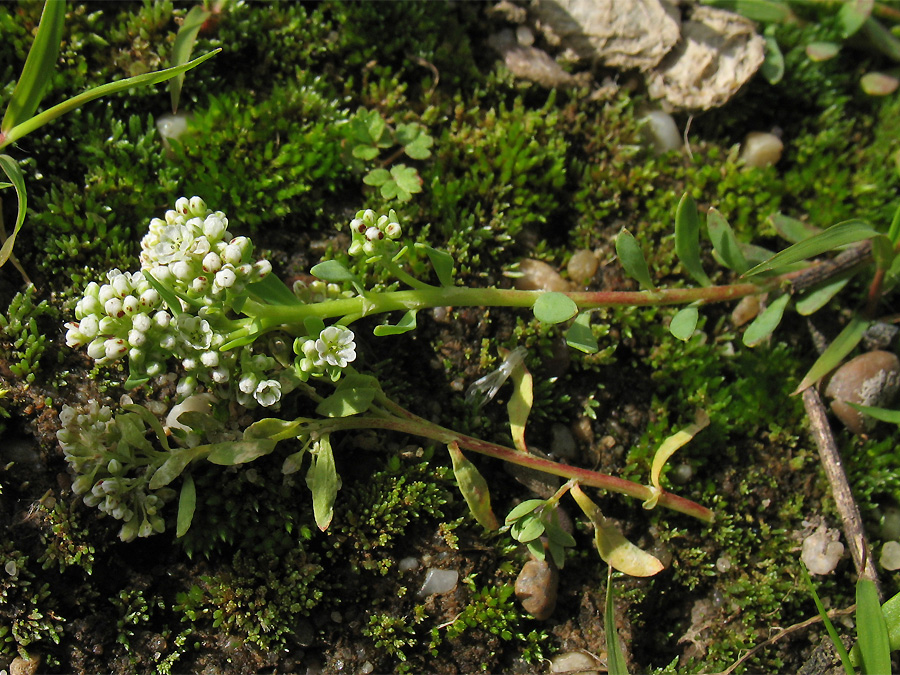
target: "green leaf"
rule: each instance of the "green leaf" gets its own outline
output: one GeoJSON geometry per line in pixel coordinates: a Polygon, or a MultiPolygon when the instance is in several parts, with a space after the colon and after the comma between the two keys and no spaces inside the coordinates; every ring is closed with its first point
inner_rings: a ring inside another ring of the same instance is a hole
{"type": "Polygon", "coordinates": [[[366,124],[366,129],[373,144],[378,144],[383,142],[383,137],[387,129],[387,123],[378,110],[372,110],[368,112],[366,124]]]}
{"type": "Polygon", "coordinates": [[[182,488],[180,493],[176,524],[176,537],[181,538],[188,530],[192,521],[196,506],[196,489],[195,484],[190,474],[186,474],[183,479],[182,488]]]}
{"type": "MultiPolygon", "coordinates": [[[[31,118],[37,109],[54,72],[65,20],[66,3],[58,0],[46,0],[43,9],[38,29],[30,49],[20,77],[17,83],[0,126],[0,130],[4,135],[17,125],[31,118]]],[[[12,141],[0,142],[1,147],[12,141]]]]}
{"type": "Polygon", "coordinates": [[[876,264],[877,269],[886,271],[890,268],[896,256],[894,250],[894,246],[891,240],[885,235],[878,235],[872,239],[872,253],[873,259],[876,264]]]}
{"type": "Polygon", "coordinates": [[[760,313],[748,327],[744,333],[743,338],[743,342],[745,346],[752,347],[756,346],[768,337],[778,326],[783,316],[784,311],[790,299],[789,294],[784,294],[768,304],[764,311],[760,313]]]}
{"type": "Polygon", "coordinates": [[[312,460],[306,476],[306,484],[312,493],[314,517],[317,525],[321,531],[326,531],[333,517],[333,509],[337,493],[341,486],[341,481],[336,471],[329,435],[325,434],[315,445],[312,455],[312,460]]]}
{"type": "Polygon", "coordinates": [[[675,221],[675,245],[676,253],[681,263],[692,278],[703,286],[711,286],[711,281],[703,269],[700,257],[700,245],[699,241],[700,219],[694,199],[686,192],[682,197],[677,207],[675,221]]]}
{"type": "Polygon", "coordinates": [[[522,543],[526,543],[536,539],[544,533],[545,527],[540,518],[532,514],[521,518],[515,521],[510,528],[510,535],[516,540],[522,543]]]}
{"type": "MultiPolygon", "coordinates": [[[[185,64],[189,59],[197,38],[200,28],[212,14],[202,5],[196,5],[187,14],[182,25],[178,30],[172,50],[172,65],[177,66],[185,64]]],[[[185,74],[181,73],[172,78],[169,82],[169,89],[173,115],[177,111],[185,74]]]]}
{"type": "Polygon", "coordinates": [[[538,295],[533,307],[533,311],[536,318],[543,323],[552,324],[560,323],[566,321],[574,316],[579,312],[576,303],[570,298],[563,293],[555,292],[545,292],[538,295]]]}
{"type": "Polygon", "coordinates": [[[464,457],[456,442],[452,442],[447,446],[450,453],[455,477],[459,488],[473,516],[486,530],[493,531],[499,529],[499,524],[491,508],[491,502],[487,484],[485,480],[474,465],[464,457]]]}
{"type": "MultiPolygon", "coordinates": [[[[128,446],[141,450],[147,454],[153,453],[153,447],[149,440],[145,437],[146,428],[139,416],[133,413],[116,415],[116,426],[122,438],[120,442],[128,446]]],[[[118,451],[122,451],[126,449],[119,446],[118,451]]]]}
{"type": "Polygon", "coordinates": [[[890,642],[887,628],[875,584],[869,579],[861,578],[857,581],[856,592],[857,609],[856,614],[857,632],[864,673],[873,675],[892,672],[890,653],[890,642]]]}
{"type": "Polygon", "coordinates": [[[392,179],[390,173],[388,170],[382,168],[378,168],[370,171],[363,179],[364,183],[371,186],[382,186],[392,179]]]}
{"type": "Polygon", "coordinates": [[[837,653],[847,674],[851,675],[855,672],[845,647],[827,613],[813,585],[805,566],[801,565],[801,572],[813,598],[815,604],[837,653]]]}
{"type": "Polygon", "coordinates": [[[285,284],[276,274],[270,273],[259,281],[252,283],[247,286],[247,291],[256,299],[265,304],[272,305],[293,305],[302,304],[301,300],[285,284]]]}
{"type": "Polygon", "coordinates": [[[221,51],[217,49],[209,53],[180,66],[167,69],[105,84],[82,93],[14,126],[0,143],[0,147],[7,145],[34,131],[53,120],[97,98],[139,86],[150,85],[162,82],[199,65],[221,51]]]}
{"type": "Polygon", "coordinates": [[[651,467],[651,484],[655,494],[643,504],[644,508],[650,509],[655,507],[659,497],[662,493],[661,480],[661,472],[665,465],[674,453],[691,440],[698,433],[709,425],[710,419],[705,411],[701,410],[697,413],[695,422],[665,439],[654,455],[651,467]]]}
{"type": "Polygon", "coordinates": [[[198,458],[204,454],[207,446],[199,446],[196,448],[180,449],[172,452],[166,460],[154,473],[149,482],[149,488],[153,491],[169,484],[182,473],[191,461],[198,458]]]}
{"type": "Polygon", "coordinates": [[[149,284],[157,291],[174,317],[179,316],[183,311],[182,306],[177,295],[167,286],[158,281],[149,271],[145,269],[142,274],[149,284]]]}
{"type": "Polygon", "coordinates": [[[407,155],[412,159],[421,160],[428,158],[432,154],[430,149],[434,143],[434,139],[426,133],[420,133],[413,142],[404,145],[404,149],[407,155]]]}
{"type": "Polygon", "coordinates": [[[780,213],[770,215],[769,219],[775,229],[781,237],[792,243],[797,243],[808,239],[823,232],[822,229],[810,224],[794,218],[792,218],[780,213]]]}
{"type": "Polygon", "coordinates": [[[767,261],[749,270],[744,276],[751,276],[801,261],[844,246],[869,239],[879,235],[878,231],[865,221],[854,219],[837,224],[819,234],[791,246],[775,255],[767,261]]]}
{"type": "Polygon", "coordinates": [[[672,319],[670,323],[669,330],[674,337],[683,341],[687,341],[694,333],[699,317],[699,313],[696,306],[691,305],[680,310],[672,319]]]}
{"type": "Polygon", "coordinates": [[[0,268],[6,263],[10,256],[17,236],[24,222],[27,206],[27,195],[23,175],[16,161],[10,156],[3,154],[0,158],[0,168],[14,186],[17,197],[17,214],[15,226],[12,233],[3,244],[0,250],[0,268]]]}
{"type": "Polygon", "coordinates": [[[638,282],[644,288],[652,291],[656,290],[651,278],[647,264],[640,247],[631,233],[627,230],[623,229],[616,238],[616,254],[626,273],[638,282]]]}
{"type": "Polygon", "coordinates": [[[424,250],[429,259],[441,285],[445,287],[451,287],[455,284],[453,282],[454,262],[453,257],[446,251],[435,249],[423,243],[416,243],[414,248],[424,250]]]}
{"type": "Polygon", "coordinates": [[[304,432],[304,427],[307,421],[302,419],[292,420],[284,420],[277,418],[264,418],[253,423],[243,431],[243,440],[250,440],[266,438],[276,441],[284,440],[301,436],[304,432]]]}
{"type": "Polygon", "coordinates": [[[345,417],[365,412],[369,409],[379,389],[376,378],[368,376],[352,373],[343,378],[334,393],[319,404],[316,409],[317,414],[330,418],[339,417],[345,417]]]}
{"type": "MultiPolygon", "coordinates": [[[[544,520],[545,533],[549,541],[556,543],[564,547],[574,547],[577,543],[573,536],[560,527],[558,523],[551,520],[550,521],[544,520]]],[[[563,566],[558,564],[558,568],[563,566]]]]}
{"type": "Polygon", "coordinates": [[[505,524],[509,525],[519,519],[541,507],[546,503],[545,500],[539,499],[524,500],[510,511],[505,520],[505,524]]]}
{"type": "MultiPolygon", "coordinates": [[[[372,145],[362,144],[354,147],[352,151],[352,155],[357,158],[362,160],[369,161],[377,157],[380,151],[379,148],[372,145]]],[[[364,180],[367,184],[374,185],[379,185],[384,182],[372,183],[367,182],[368,175],[364,180]]],[[[377,169],[374,171],[383,171],[385,175],[389,175],[387,171],[383,169],[377,169]]]]}
{"type": "Polygon", "coordinates": [[[838,366],[847,354],[851,352],[861,340],[871,322],[863,319],[856,314],[852,319],[819,357],[805,376],[793,394],[797,394],[816,383],[829,372],[838,366]]]}
{"type": "Polygon", "coordinates": [[[403,164],[399,164],[392,167],[390,172],[393,180],[385,183],[381,188],[381,194],[386,199],[391,199],[396,198],[403,202],[409,201],[413,195],[422,191],[422,180],[415,168],[409,167],[403,164]]]}
{"type": "Polygon", "coordinates": [[[857,404],[847,401],[847,405],[877,420],[900,425],[900,410],[892,410],[876,407],[868,406],[857,404]]]}
{"type": "Polygon", "coordinates": [[[568,346],[588,354],[595,354],[599,349],[598,343],[591,328],[589,310],[579,314],[566,333],[566,341],[568,346]]]}
{"type": "Polygon", "coordinates": [[[900,239],[900,205],[895,210],[889,230],[888,235],[889,239],[896,245],[900,239]]]}
{"type": "Polygon", "coordinates": [[[230,466],[247,463],[272,452],[277,442],[268,438],[236,441],[226,441],[198,447],[205,447],[209,452],[207,458],[209,462],[219,465],[230,466]]]}
{"type": "Polygon", "coordinates": [[[787,21],[792,17],[792,12],[786,3],[775,0],[703,0],[703,4],[717,7],[738,13],[754,21],[765,23],[779,23],[787,21]]]}
{"type": "Polygon", "coordinates": [[[768,29],[764,35],[765,41],[765,54],[763,63],[760,68],[760,72],[769,83],[773,85],[778,84],[783,78],[785,70],[785,63],[783,54],[774,35],[769,34],[768,29]]]}
{"type": "Polygon", "coordinates": [[[511,435],[516,449],[525,453],[529,452],[525,441],[525,427],[533,405],[533,380],[532,376],[525,366],[524,361],[520,361],[511,372],[510,377],[514,386],[514,391],[507,404],[511,435]]]}
{"type": "Polygon", "coordinates": [[[337,283],[346,281],[358,283],[358,278],[349,271],[346,267],[336,260],[327,260],[312,267],[310,271],[312,275],[325,281],[337,283]]]}
{"type": "Polygon", "coordinates": [[[599,508],[581,489],[577,484],[569,491],[587,517],[591,520],[595,528],[595,544],[602,559],[613,568],[631,576],[642,577],[653,576],[664,569],[662,563],[654,556],[639,548],[626,539],[619,531],[614,524],[605,518],[599,508]]]}
{"type": "Polygon", "coordinates": [[[715,251],[725,266],[740,274],[746,272],[749,266],[745,259],[738,242],[728,222],[717,210],[710,208],[707,215],[707,229],[715,251]]]}
{"type": "Polygon", "coordinates": [[[805,49],[806,54],[809,59],[814,62],[821,62],[829,60],[835,57],[839,53],[841,48],[840,44],[831,42],[817,41],[808,44],[805,49]]]}
{"type": "Polygon", "coordinates": [[[873,46],[886,56],[895,61],[900,61],[900,40],[888,29],[879,22],[869,16],[864,23],[861,30],[868,41],[868,45],[873,46]]]}
{"type": "Polygon", "coordinates": [[[841,28],[842,37],[846,39],[857,33],[870,16],[874,5],[874,0],[844,0],[837,14],[838,22],[841,28]]]}
{"type": "Polygon", "coordinates": [[[416,315],[418,310],[409,310],[403,316],[396,325],[380,325],[375,327],[373,331],[374,335],[379,336],[392,335],[396,335],[405,333],[415,329],[417,325],[416,320],[416,315]]]}
{"type": "Polygon", "coordinates": [[[624,656],[619,640],[615,610],[612,572],[613,568],[610,564],[608,572],[604,618],[604,628],[607,646],[607,671],[609,675],[629,675],[624,656]]]}
{"type": "Polygon", "coordinates": [[[817,311],[831,300],[850,280],[850,276],[848,275],[841,278],[837,278],[796,300],[795,307],[798,313],[803,316],[809,316],[817,311]]]}
{"type": "Polygon", "coordinates": [[[137,404],[126,404],[121,407],[127,411],[137,414],[143,421],[154,433],[162,446],[166,451],[170,450],[166,434],[159,419],[149,410],[145,407],[137,404]]]}

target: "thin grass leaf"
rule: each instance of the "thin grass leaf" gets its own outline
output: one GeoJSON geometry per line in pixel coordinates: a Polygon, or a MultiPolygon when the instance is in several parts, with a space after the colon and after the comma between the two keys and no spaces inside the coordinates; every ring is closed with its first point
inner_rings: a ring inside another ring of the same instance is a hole
{"type": "Polygon", "coordinates": [[[638,282],[646,290],[655,291],[656,288],[652,281],[647,264],[642,251],[634,237],[628,230],[623,229],[616,238],[616,254],[626,273],[638,282]]]}
{"type": "Polygon", "coordinates": [[[685,193],[678,204],[675,220],[675,244],[676,254],[687,272],[693,279],[703,286],[711,286],[711,281],[703,269],[700,257],[700,243],[699,239],[700,225],[700,219],[695,202],[689,194],[685,193]]]}
{"type": "Polygon", "coordinates": [[[856,594],[856,600],[857,608],[856,613],[857,633],[864,673],[871,675],[892,672],[890,653],[890,642],[887,627],[874,582],[868,579],[861,578],[857,581],[856,594]]]}
{"type": "Polygon", "coordinates": [[[16,161],[8,155],[2,154],[0,158],[0,168],[9,179],[15,189],[17,197],[17,214],[16,221],[13,231],[0,249],[0,268],[4,265],[12,254],[12,250],[17,236],[24,222],[27,206],[27,195],[23,175],[16,161]]]}
{"type": "Polygon", "coordinates": [[[190,474],[185,474],[179,498],[179,503],[176,524],[176,538],[184,536],[190,527],[196,507],[196,489],[195,484],[190,474]]]}
{"type": "Polygon", "coordinates": [[[693,335],[699,318],[699,314],[697,306],[691,305],[680,310],[672,319],[669,326],[670,333],[679,340],[686,341],[693,335]]]}
{"type": "Polygon", "coordinates": [[[588,354],[594,354],[600,349],[597,340],[594,336],[590,323],[590,312],[586,311],[579,314],[566,333],[566,342],[568,346],[588,354]]]}
{"type": "MultiPolygon", "coordinates": [[[[172,65],[179,66],[187,63],[196,41],[200,29],[207,19],[211,16],[211,12],[202,5],[197,5],[191,9],[185,17],[184,21],[177,33],[172,52],[172,65]]],[[[169,83],[169,88],[173,115],[177,112],[181,92],[184,79],[184,72],[172,78],[169,83]]]]}
{"type": "Polygon", "coordinates": [[[863,335],[871,322],[855,315],[848,324],[819,357],[804,377],[793,394],[798,394],[819,381],[824,376],[839,365],[842,361],[856,346],[861,340],[863,335]]]}
{"type": "MultiPolygon", "coordinates": [[[[17,83],[0,126],[0,131],[4,135],[18,124],[32,117],[41,101],[54,72],[65,20],[66,3],[60,0],[47,0],[44,5],[38,29],[30,49],[20,77],[17,83]]],[[[7,144],[0,141],[0,146],[7,144]]]]}
{"type": "Polygon", "coordinates": [[[801,571],[807,585],[811,594],[831,640],[840,658],[845,671],[848,675],[852,675],[856,671],[853,667],[848,653],[842,642],[821,601],[816,592],[805,566],[801,566],[801,571]]]}
{"type": "Polygon", "coordinates": [[[829,251],[835,250],[846,245],[870,239],[881,234],[864,220],[853,219],[835,225],[819,234],[791,246],[775,255],[767,261],[749,270],[744,276],[749,277],[813,257],[829,251]]]}
{"type": "Polygon", "coordinates": [[[849,275],[842,278],[838,278],[796,300],[795,307],[798,313],[803,316],[808,316],[819,310],[847,285],[850,279],[849,275]]]}
{"type": "Polygon", "coordinates": [[[821,233],[822,229],[800,220],[785,215],[777,212],[768,218],[780,236],[792,243],[798,243],[821,233]]]}
{"type": "Polygon", "coordinates": [[[103,96],[123,91],[138,86],[148,86],[165,81],[179,74],[196,67],[221,51],[220,47],[184,65],[163,70],[105,84],[84,92],[14,126],[0,142],[0,148],[8,145],[61,116],[80,107],[86,103],[103,96]]]}
{"type": "Polygon", "coordinates": [[[707,215],[707,229],[715,251],[725,266],[740,274],[744,274],[749,267],[731,227],[723,215],[711,207],[707,215]]]}
{"type": "Polygon", "coordinates": [[[604,619],[604,627],[607,645],[607,672],[611,675],[629,675],[618,635],[615,611],[613,585],[612,566],[608,570],[608,575],[604,619]]]}
{"type": "Polygon", "coordinates": [[[655,494],[652,498],[645,501],[643,505],[646,510],[654,508],[662,492],[661,481],[661,472],[665,465],[674,453],[691,440],[698,433],[709,425],[710,419],[707,413],[703,410],[698,410],[695,422],[665,439],[656,452],[652,461],[650,479],[655,494]]]}
{"type": "Polygon", "coordinates": [[[888,29],[879,22],[869,16],[863,24],[861,30],[868,43],[893,60],[900,62],[900,40],[888,29]]]}
{"type": "Polygon", "coordinates": [[[858,411],[863,413],[877,420],[900,425],[900,410],[891,410],[878,407],[868,406],[858,404],[846,401],[847,404],[858,411]]]}
{"type": "Polygon", "coordinates": [[[896,245],[899,240],[900,242],[900,203],[895,210],[889,230],[888,235],[889,239],[896,245]]]}
{"type": "Polygon", "coordinates": [[[753,347],[759,344],[771,335],[781,321],[786,307],[790,299],[790,295],[784,294],[779,297],[769,304],[764,311],[760,313],[748,327],[744,333],[743,338],[744,345],[748,347],[753,347]]]}

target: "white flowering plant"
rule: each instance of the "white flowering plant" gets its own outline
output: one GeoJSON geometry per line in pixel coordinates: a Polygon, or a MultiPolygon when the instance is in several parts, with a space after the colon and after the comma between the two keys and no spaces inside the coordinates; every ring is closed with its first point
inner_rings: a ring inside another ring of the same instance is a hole
{"type": "MultiPolygon", "coordinates": [[[[355,370],[360,352],[353,325],[365,317],[404,312],[396,324],[380,323],[373,328],[375,336],[390,336],[414,330],[419,310],[438,307],[491,306],[530,308],[540,322],[569,325],[565,336],[570,347],[589,353],[599,348],[590,324],[590,311],[606,306],[687,305],[672,321],[671,332],[684,340],[693,330],[699,304],[779,291],[786,284],[800,285],[811,271],[781,268],[832,247],[873,236],[869,230],[851,232],[857,239],[802,242],[801,250],[788,249],[757,268],[769,273],[740,284],[713,287],[700,265],[696,207],[685,197],[676,220],[676,247],[688,273],[700,282],[699,288],[656,289],[635,239],[624,231],[615,244],[624,269],[647,290],[635,292],[553,292],[461,287],[454,284],[454,262],[450,254],[416,242],[430,262],[437,284],[410,275],[403,262],[408,251],[397,214],[360,211],[351,221],[348,253],[364,265],[381,267],[407,289],[370,289],[339,260],[326,260],[311,268],[316,281],[289,288],[273,274],[270,262],[256,258],[250,238],[234,234],[225,213],[211,210],[200,197],[180,198],[163,218],[153,218],[141,243],[140,271],[108,271],[105,283],[90,282],[75,307],[74,320],[67,323],[66,344],[83,348],[99,365],[128,360],[127,389],[176,376],[177,401],[163,422],[146,407],[127,403],[119,413],[93,403],[81,411],[64,406],[58,438],[74,475],[73,489],[86,503],[123,522],[119,537],[129,540],[165,530],[164,506],[179,494],[175,533],[180,536],[189,529],[198,498],[190,471],[196,462],[236,466],[294,445],[282,464],[285,475],[305,468],[317,526],[328,528],[340,482],[330,434],[349,429],[382,429],[417,435],[447,446],[459,487],[474,517],[489,531],[501,527],[492,511],[487,484],[463,449],[568,479],[550,500],[533,500],[510,514],[504,527],[540,557],[539,536],[550,536],[552,558],[561,566],[565,548],[573,544],[552,519],[556,503],[567,492],[594,524],[599,555],[617,570],[644,577],[663,569],[657,558],[628,543],[581,488],[587,485],[643,500],[645,508],[668,507],[710,523],[713,512],[662,488],[662,469],[671,455],[709,422],[701,410],[696,424],[675,434],[658,449],[647,485],[537,457],[528,450],[524,433],[533,395],[523,349],[514,350],[497,372],[475,383],[475,392],[495,392],[508,377],[516,388],[508,409],[514,449],[449,430],[412,413],[386,396],[376,378],[355,370]],[[276,415],[289,395],[304,397],[314,406],[314,415],[284,419],[276,415]],[[243,429],[235,405],[257,417],[243,429]],[[170,487],[180,479],[180,493],[170,487]]],[[[711,214],[710,235],[724,263],[742,273],[749,267],[723,218],[711,214]]],[[[757,341],[772,331],[780,318],[764,314],[746,331],[757,341]]]]}

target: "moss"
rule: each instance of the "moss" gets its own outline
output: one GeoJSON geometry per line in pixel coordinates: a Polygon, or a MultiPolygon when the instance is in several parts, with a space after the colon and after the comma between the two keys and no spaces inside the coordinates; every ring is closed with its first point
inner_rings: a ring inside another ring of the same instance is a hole
{"type": "Polygon", "coordinates": [[[3,337],[9,361],[9,370],[17,377],[29,384],[33,383],[39,368],[40,360],[47,346],[49,335],[38,325],[49,319],[58,319],[59,311],[45,299],[38,303],[34,303],[36,290],[32,284],[23,291],[16,294],[10,302],[6,316],[0,315],[0,326],[3,330],[3,337]]]}
{"type": "Polygon", "coordinates": [[[92,574],[96,549],[90,542],[88,529],[80,524],[80,517],[75,505],[58,499],[54,504],[42,501],[39,507],[39,518],[41,522],[42,537],[46,546],[45,552],[38,561],[45,570],[56,564],[61,572],[70,567],[75,566],[82,568],[88,575],[92,574]]]}

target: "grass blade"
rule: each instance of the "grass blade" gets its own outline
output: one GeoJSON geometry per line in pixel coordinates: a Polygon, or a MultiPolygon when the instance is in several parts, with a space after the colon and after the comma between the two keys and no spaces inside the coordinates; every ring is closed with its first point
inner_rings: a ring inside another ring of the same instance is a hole
{"type": "Polygon", "coordinates": [[[851,674],[855,672],[846,649],[843,644],[822,603],[816,592],[805,566],[801,566],[801,571],[821,617],[831,640],[840,658],[846,673],[851,674]]]}
{"type": "Polygon", "coordinates": [[[775,255],[767,261],[756,266],[748,271],[744,276],[750,276],[769,271],[831,251],[846,245],[873,238],[879,234],[870,224],[862,220],[854,219],[837,224],[819,234],[791,246],[775,255]]]}
{"type": "Polygon", "coordinates": [[[840,364],[843,359],[858,344],[869,325],[870,321],[865,320],[858,316],[854,316],[851,320],[816,361],[793,393],[795,395],[803,391],[817,382],[828,373],[840,364]]]}
{"type": "Polygon", "coordinates": [[[23,224],[27,207],[27,195],[23,175],[16,161],[10,156],[3,154],[0,158],[0,167],[13,185],[16,192],[18,201],[16,222],[13,231],[0,249],[0,268],[6,263],[12,253],[16,237],[23,224]]]}
{"type": "Polygon", "coordinates": [[[628,675],[628,672],[616,629],[616,619],[614,601],[614,594],[612,588],[612,567],[609,567],[604,618],[604,626],[607,644],[607,670],[610,675],[628,675]]]}
{"type": "Polygon", "coordinates": [[[880,673],[891,673],[890,645],[888,631],[875,584],[871,580],[862,578],[857,581],[856,595],[857,607],[856,615],[858,639],[863,666],[863,672],[872,675],[880,673]]]}
{"type": "Polygon", "coordinates": [[[183,65],[118,81],[105,84],[89,90],[63,102],[13,127],[0,143],[0,148],[17,140],[59,117],[97,98],[107,95],[120,92],[135,87],[155,84],[165,81],[199,65],[221,51],[217,49],[183,65]]]}
{"type": "MultiPolygon", "coordinates": [[[[173,66],[180,66],[187,63],[194,46],[199,31],[207,19],[211,16],[211,12],[202,5],[197,5],[188,12],[181,27],[178,32],[173,46],[172,59],[173,66]]],[[[177,112],[181,92],[184,79],[184,73],[179,73],[168,82],[173,114],[177,112]]]]}
{"type": "Polygon", "coordinates": [[[43,9],[37,33],[30,49],[24,66],[0,126],[0,130],[4,134],[17,125],[33,116],[45,92],[54,70],[63,30],[66,7],[66,3],[60,0],[47,0],[43,9]]]}
{"type": "Polygon", "coordinates": [[[708,212],[707,219],[707,229],[715,251],[726,266],[739,274],[744,274],[749,267],[744,255],[731,227],[723,215],[716,210],[711,208],[708,212]]]}

